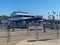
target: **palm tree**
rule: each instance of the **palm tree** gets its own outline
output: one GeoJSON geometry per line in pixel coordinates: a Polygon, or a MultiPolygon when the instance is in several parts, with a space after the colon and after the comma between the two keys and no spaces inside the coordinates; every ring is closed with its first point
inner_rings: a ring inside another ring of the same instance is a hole
{"type": "Polygon", "coordinates": [[[52,17],[53,21],[55,20],[55,16],[54,16],[56,13],[54,10],[53,13],[52,17]]]}
{"type": "Polygon", "coordinates": [[[53,12],[54,16],[56,13],[54,10],[53,12]]]}
{"type": "Polygon", "coordinates": [[[55,19],[55,16],[53,14],[52,17],[53,23],[55,19]]]}

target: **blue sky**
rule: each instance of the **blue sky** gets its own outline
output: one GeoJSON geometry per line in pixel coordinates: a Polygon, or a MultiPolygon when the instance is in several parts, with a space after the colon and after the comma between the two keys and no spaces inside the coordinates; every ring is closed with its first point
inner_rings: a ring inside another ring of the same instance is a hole
{"type": "Polygon", "coordinates": [[[6,15],[10,16],[10,15],[13,11],[17,11],[17,10],[29,12],[29,13],[39,15],[37,14],[42,15],[46,18],[48,14],[48,12],[51,12],[52,14],[52,11],[56,11],[54,12],[59,13],[60,11],[60,0],[0,0],[0,15],[6,15]]]}

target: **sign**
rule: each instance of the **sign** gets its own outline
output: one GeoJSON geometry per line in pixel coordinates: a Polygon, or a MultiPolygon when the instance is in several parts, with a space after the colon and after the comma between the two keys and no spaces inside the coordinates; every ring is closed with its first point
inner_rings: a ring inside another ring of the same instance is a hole
{"type": "Polygon", "coordinates": [[[36,38],[38,41],[38,36],[39,38],[38,34],[38,30],[43,30],[43,26],[40,26],[37,25],[33,26],[29,26],[29,30],[32,31],[36,31],[36,38]]]}
{"type": "Polygon", "coordinates": [[[29,30],[32,31],[34,31],[36,27],[37,26],[29,26],[29,30]]]}
{"type": "Polygon", "coordinates": [[[43,30],[43,26],[37,26],[37,30],[43,30]]]}
{"type": "Polygon", "coordinates": [[[29,26],[29,30],[31,31],[35,31],[37,27],[37,30],[43,30],[43,26],[29,26]]]}

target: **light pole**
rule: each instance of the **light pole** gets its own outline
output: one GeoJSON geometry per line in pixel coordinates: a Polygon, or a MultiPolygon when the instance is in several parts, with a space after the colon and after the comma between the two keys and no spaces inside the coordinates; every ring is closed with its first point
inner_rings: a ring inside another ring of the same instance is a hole
{"type": "Polygon", "coordinates": [[[8,22],[7,31],[7,36],[8,34],[7,38],[7,42],[11,41],[10,40],[10,22],[8,18],[8,22]]]}
{"type": "Polygon", "coordinates": [[[59,22],[60,20],[60,14],[59,16],[59,22]]]}
{"type": "Polygon", "coordinates": [[[38,41],[39,37],[38,30],[38,26],[40,26],[40,25],[36,23],[35,25],[36,27],[35,26],[36,34],[36,38],[38,41]]]}
{"type": "Polygon", "coordinates": [[[58,13],[57,16],[57,23],[56,27],[57,31],[57,37],[59,37],[59,31],[58,20],[58,13]]]}

